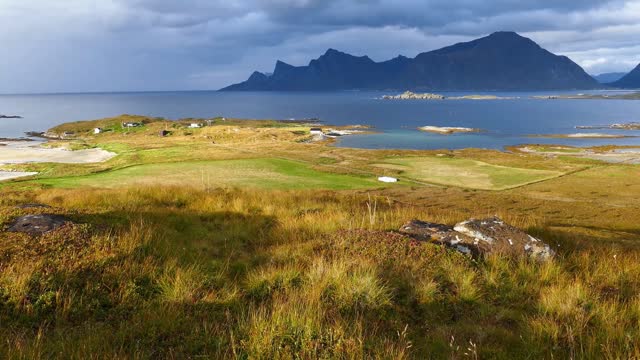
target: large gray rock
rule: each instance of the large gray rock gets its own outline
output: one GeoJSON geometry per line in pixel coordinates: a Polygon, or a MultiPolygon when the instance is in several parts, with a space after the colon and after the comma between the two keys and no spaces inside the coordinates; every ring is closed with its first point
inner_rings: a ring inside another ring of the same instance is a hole
{"type": "Polygon", "coordinates": [[[475,256],[480,256],[493,253],[518,256],[522,255],[530,257],[536,260],[545,261],[553,257],[555,253],[547,244],[506,223],[499,218],[495,217],[481,220],[472,219],[459,223],[452,227],[445,225],[413,220],[400,227],[400,232],[417,240],[431,242],[453,248],[463,253],[475,256]]]}
{"type": "Polygon", "coordinates": [[[488,252],[487,246],[476,239],[455,231],[453,227],[447,225],[427,222],[417,220],[413,220],[400,227],[400,233],[408,236],[416,240],[429,242],[449,247],[465,254],[469,254],[476,257],[488,252]]]}
{"type": "Polygon", "coordinates": [[[43,214],[41,215],[28,215],[20,217],[14,221],[14,222],[8,229],[9,232],[18,232],[36,235],[43,234],[59,228],[70,221],[66,218],[60,215],[43,214]]]}

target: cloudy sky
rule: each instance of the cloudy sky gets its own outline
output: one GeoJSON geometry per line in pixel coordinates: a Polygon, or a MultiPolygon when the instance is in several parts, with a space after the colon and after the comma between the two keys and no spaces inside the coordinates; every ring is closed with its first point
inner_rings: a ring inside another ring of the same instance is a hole
{"type": "Polygon", "coordinates": [[[500,30],[513,30],[533,39],[552,52],[567,55],[591,73],[628,71],[640,62],[640,0],[585,0],[569,1],[545,0],[188,0],[0,0],[0,93],[214,89],[246,79],[253,70],[271,72],[277,58],[295,65],[306,64],[330,47],[358,55],[368,55],[375,60],[385,60],[400,54],[411,56],[457,42],[470,40],[500,30]]]}

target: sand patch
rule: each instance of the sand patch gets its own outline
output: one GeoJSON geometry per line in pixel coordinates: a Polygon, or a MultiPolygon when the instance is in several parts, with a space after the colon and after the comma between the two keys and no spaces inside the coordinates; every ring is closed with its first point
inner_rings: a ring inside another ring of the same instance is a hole
{"type": "Polygon", "coordinates": [[[47,163],[45,162],[58,163],[78,164],[85,163],[93,163],[106,161],[117,155],[117,154],[100,149],[89,149],[73,151],[61,148],[47,148],[41,147],[42,143],[28,143],[17,142],[13,143],[6,143],[6,146],[0,147],[0,164],[47,163]]]}
{"type": "MultiPolygon", "coordinates": [[[[89,149],[73,151],[61,148],[46,148],[42,147],[43,142],[3,141],[0,148],[0,166],[5,165],[9,165],[31,163],[64,163],[71,164],[94,163],[106,161],[117,155],[117,154],[100,149],[89,149]]],[[[13,179],[37,175],[37,172],[4,171],[0,169],[0,181],[13,179]]]]}
{"type": "Polygon", "coordinates": [[[4,171],[0,171],[0,181],[19,178],[23,177],[32,176],[37,174],[37,172],[18,172],[4,171]]]}

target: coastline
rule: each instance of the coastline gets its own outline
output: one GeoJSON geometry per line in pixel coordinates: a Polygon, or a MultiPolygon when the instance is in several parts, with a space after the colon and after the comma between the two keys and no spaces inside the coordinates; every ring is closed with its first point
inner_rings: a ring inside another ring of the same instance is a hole
{"type": "Polygon", "coordinates": [[[94,149],[72,150],[62,147],[42,147],[50,141],[37,141],[29,139],[2,139],[0,142],[0,157],[0,181],[27,177],[37,175],[39,172],[31,171],[23,171],[11,169],[2,169],[7,166],[44,163],[75,164],[84,164],[104,162],[116,156],[117,154],[96,148],[94,149]]]}

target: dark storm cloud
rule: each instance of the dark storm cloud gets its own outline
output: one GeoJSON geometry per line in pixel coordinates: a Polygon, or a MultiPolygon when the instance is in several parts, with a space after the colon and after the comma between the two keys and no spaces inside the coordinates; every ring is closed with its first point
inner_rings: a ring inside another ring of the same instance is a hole
{"type": "Polygon", "coordinates": [[[278,58],[296,64],[305,64],[331,47],[381,60],[400,54],[409,56],[456,42],[468,40],[499,30],[514,30],[530,37],[552,51],[568,55],[591,72],[629,70],[639,61],[637,35],[640,30],[640,0],[581,1],[501,0],[494,1],[462,0],[183,0],[68,0],[63,3],[40,0],[0,0],[0,21],[3,25],[0,41],[5,49],[0,67],[20,70],[0,73],[0,92],[22,91],[216,88],[244,78],[255,69],[269,72],[278,58]]]}

